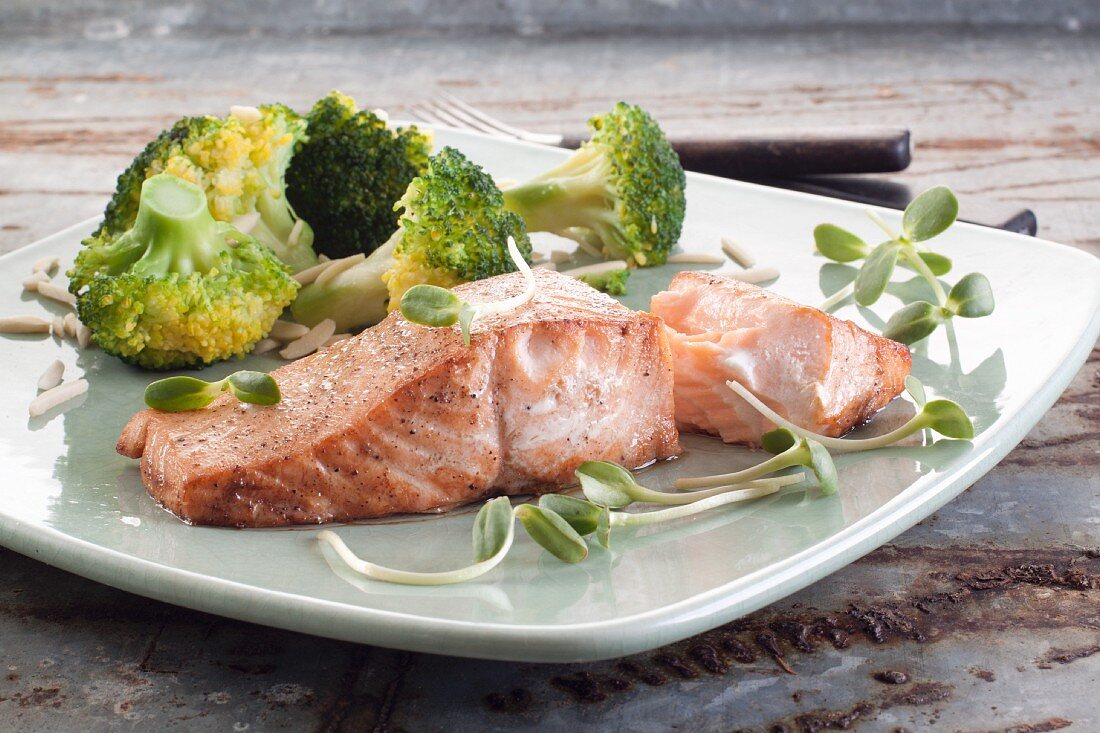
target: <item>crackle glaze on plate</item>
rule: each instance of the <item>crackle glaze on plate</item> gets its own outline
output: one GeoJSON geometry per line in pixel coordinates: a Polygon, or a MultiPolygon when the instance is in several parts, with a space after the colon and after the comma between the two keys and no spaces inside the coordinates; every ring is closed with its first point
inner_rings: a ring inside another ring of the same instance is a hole
{"type": "MultiPolygon", "coordinates": [[[[655,647],[719,625],[800,589],[891,539],[957,495],[1002,458],[1054,402],[1085,359],[1100,330],[1100,260],[1065,246],[961,223],[936,241],[936,249],[955,259],[950,281],[976,269],[988,274],[998,300],[995,315],[976,321],[957,320],[953,340],[942,329],[914,352],[914,371],[931,393],[959,401],[975,419],[977,434],[972,442],[955,441],[838,457],[842,490],[838,496],[807,499],[802,492],[791,492],[668,525],[615,534],[613,552],[595,546],[586,562],[561,564],[521,535],[503,565],[473,584],[437,588],[402,587],[366,580],[345,572],[315,540],[318,529],[240,530],[187,526],[152,503],[141,484],[135,463],[114,453],[115,440],[152,377],[97,351],[82,351],[41,336],[0,337],[4,378],[0,383],[0,456],[6,474],[0,499],[0,544],[50,564],[135,593],[231,617],[340,639],[427,652],[523,661],[578,661],[619,656],[655,647]],[[66,379],[86,376],[91,388],[78,407],[29,421],[26,409],[40,374],[55,357],[66,362],[66,379]]],[[[874,237],[877,233],[858,205],[689,173],[687,219],[681,242],[685,250],[718,252],[719,237],[732,236],[783,274],[771,289],[813,305],[854,276],[854,269],[812,256],[812,228],[827,220],[874,237]]],[[[471,511],[335,528],[361,556],[386,564],[424,570],[458,566],[470,556],[471,511]]],[[[562,151],[439,129],[437,143],[457,146],[499,178],[525,178],[561,159],[562,151]]],[[[0,259],[0,315],[43,312],[36,298],[19,294],[32,262],[44,254],[60,254],[67,265],[94,222],[85,222],[0,259]]],[[[643,472],[645,484],[666,489],[677,476],[729,470],[759,460],[751,452],[707,438],[687,436],[685,456],[643,472]]],[[[918,284],[899,281],[873,310],[845,307],[839,314],[878,329],[902,298],[924,297],[918,284]]],[[[626,303],[640,309],[682,267],[664,266],[634,273],[626,303]]],[[[910,407],[897,401],[863,432],[878,432],[905,418],[910,407]]],[[[280,364],[274,358],[252,357],[242,366],[267,370],[280,364]]],[[[217,378],[243,365],[235,363],[209,368],[203,377],[217,378]]],[[[882,209],[885,220],[898,225],[900,213],[882,209]]]]}

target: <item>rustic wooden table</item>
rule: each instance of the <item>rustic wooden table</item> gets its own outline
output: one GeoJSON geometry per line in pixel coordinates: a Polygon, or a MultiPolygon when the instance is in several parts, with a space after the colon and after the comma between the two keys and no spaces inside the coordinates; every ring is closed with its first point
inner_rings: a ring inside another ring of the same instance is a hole
{"type": "MultiPolygon", "coordinates": [[[[946,508],[876,552],[798,594],[737,623],[654,652],[605,663],[554,666],[480,662],[370,648],[263,628],[157,603],[101,586],[0,548],[0,730],[374,730],[692,730],[818,731],[828,730],[1100,731],[1100,353],[1096,351],[1056,406],[1004,462],[946,508]]],[[[735,37],[555,38],[510,36],[445,39],[409,34],[359,35],[174,34],[168,24],[134,29],[101,23],[63,34],[4,34],[0,51],[0,250],[9,251],[100,211],[118,172],[152,134],[183,113],[226,111],[229,105],[279,99],[301,108],[333,86],[400,116],[405,106],[443,88],[519,125],[563,131],[619,97],[644,103],[674,132],[701,132],[743,127],[868,123],[910,126],[916,139],[914,166],[898,179],[915,187],[944,182],[958,191],[966,209],[980,203],[1035,209],[1043,236],[1100,254],[1096,212],[1100,197],[1100,38],[1088,31],[999,32],[829,31],[735,37]]]]}

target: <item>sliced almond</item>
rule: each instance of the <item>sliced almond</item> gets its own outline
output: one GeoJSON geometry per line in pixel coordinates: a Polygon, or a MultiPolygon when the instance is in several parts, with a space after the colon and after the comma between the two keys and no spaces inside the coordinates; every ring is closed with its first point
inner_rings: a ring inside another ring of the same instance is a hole
{"type": "Polygon", "coordinates": [[[292,360],[303,357],[315,351],[334,335],[336,330],[335,322],[331,319],[325,319],[303,336],[287,345],[279,354],[283,359],[292,360]]]}
{"type": "Polygon", "coordinates": [[[256,343],[251,353],[259,355],[268,353],[283,346],[282,342],[272,338],[266,338],[256,343]]]}
{"type": "Polygon", "coordinates": [[[271,338],[284,342],[288,342],[303,337],[310,331],[309,327],[302,324],[281,320],[276,320],[273,324],[268,336],[271,338]]]}
{"type": "Polygon", "coordinates": [[[317,277],[314,282],[318,285],[322,285],[330,281],[337,276],[365,260],[365,255],[361,253],[355,255],[330,262],[326,268],[317,277]]]}
{"type": "Polygon", "coordinates": [[[27,316],[13,316],[0,318],[0,333],[19,334],[42,333],[50,333],[50,322],[36,316],[27,316]]]}

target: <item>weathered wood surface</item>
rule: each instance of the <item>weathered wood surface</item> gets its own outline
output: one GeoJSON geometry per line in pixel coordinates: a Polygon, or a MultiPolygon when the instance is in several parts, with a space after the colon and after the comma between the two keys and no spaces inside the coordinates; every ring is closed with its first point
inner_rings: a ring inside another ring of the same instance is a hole
{"type": "MultiPolygon", "coordinates": [[[[498,664],[393,652],[270,630],[160,604],[112,590],[0,549],[0,730],[429,730],[528,729],[817,731],[822,729],[1003,731],[1100,730],[1096,694],[1100,677],[1100,350],[1096,352],[1055,407],[1004,462],[947,508],[877,552],[745,621],[666,649],[616,662],[571,666],[498,664]],[[890,686],[872,677],[884,671],[904,672],[912,681],[890,686]]],[[[1042,235],[1100,254],[1096,209],[1100,199],[1100,39],[1092,33],[1001,34],[840,32],[713,38],[650,36],[643,39],[419,38],[408,36],[176,36],[169,35],[92,40],[51,35],[32,39],[4,33],[0,59],[0,251],[10,250],[99,212],[119,170],[152,134],[180,114],[276,99],[301,107],[333,86],[401,115],[404,106],[443,88],[516,123],[545,130],[568,130],[618,97],[645,103],[671,130],[706,133],[732,127],[867,124],[909,125],[916,139],[915,164],[901,179],[917,189],[934,182],[951,184],[962,198],[1036,210],[1042,235]]]]}

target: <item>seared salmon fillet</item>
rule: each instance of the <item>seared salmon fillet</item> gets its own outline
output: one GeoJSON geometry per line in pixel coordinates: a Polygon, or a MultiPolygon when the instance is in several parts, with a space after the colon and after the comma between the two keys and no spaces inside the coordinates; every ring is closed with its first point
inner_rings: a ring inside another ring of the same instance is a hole
{"type": "Polygon", "coordinates": [[[853,324],[752,285],[702,271],[676,274],[668,289],[651,298],[651,313],[665,320],[674,357],[676,417],[681,430],[714,434],[731,443],[757,444],[761,435],[774,427],[725,385],[729,379],[740,383],[775,411],[807,430],[835,437],[844,434],[890,402],[902,391],[912,363],[909,350],[903,345],[864,330],[853,324]]]}
{"type": "MultiPolygon", "coordinates": [[[[660,320],[631,310],[575,279],[538,269],[535,299],[511,313],[488,316],[474,322],[471,346],[465,345],[457,328],[435,329],[412,324],[395,311],[377,326],[272,372],[280,387],[283,401],[268,407],[244,404],[225,393],[206,409],[175,413],[144,410],[130,420],[117,444],[120,454],[141,459],[140,469],[147,490],[161,504],[190,523],[247,527],[340,521],[411,512],[434,512],[500,494],[538,493],[575,483],[573,471],[585,460],[609,460],[636,467],[680,453],[673,408],[671,352],[660,320]]],[[[456,287],[454,292],[471,303],[497,300],[523,291],[523,276],[514,273],[456,287]]]]}

